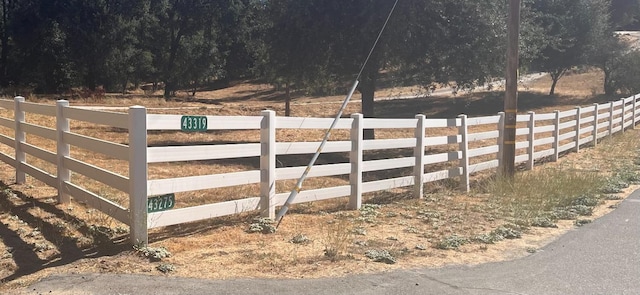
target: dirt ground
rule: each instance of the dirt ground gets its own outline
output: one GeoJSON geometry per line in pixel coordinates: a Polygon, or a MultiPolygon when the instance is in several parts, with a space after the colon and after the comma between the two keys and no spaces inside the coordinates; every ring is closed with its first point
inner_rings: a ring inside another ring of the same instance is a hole
{"type": "MultiPolygon", "coordinates": [[[[424,199],[412,199],[409,192],[402,190],[367,195],[364,208],[358,212],[345,210],[346,199],[295,205],[274,234],[248,233],[256,214],[247,214],[164,228],[151,231],[149,248],[135,249],[128,243],[128,229],[110,218],[82,204],[55,204],[55,191],[31,179],[22,185],[16,185],[9,165],[1,164],[0,179],[3,190],[0,199],[0,291],[21,287],[53,273],[130,273],[222,279],[243,277],[298,278],[340,276],[352,273],[378,272],[401,268],[434,267],[455,264],[475,264],[517,258],[533,252],[567,231],[577,229],[572,220],[557,221],[557,228],[532,227],[525,229],[521,238],[504,240],[491,244],[470,242],[453,249],[442,249],[436,246],[442,239],[457,235],[469,238],[489,232],[509,221],[494,208],[491,198],[477,189],[465,195],[446,182],[430,185],[424,199]],[[381,263],[367,256],[385,251],[395,262],[381,263]]],[[[182,96],[170,101],[134,94],[123,97],[81,101],[75,103],[114,105],[144,104],[149,107],[168,108],[199,108],[211,114],[239,115],[256,114],[267,107],[283,114],[282,96],[267,85],[243,83],[231,88],[198,93],[195,97],[182,96]]],[[[596,72],[576,73],[561,80],[555,97],[547,98],[543,91],[548,91],[549,78],[543,78],[522,86],[525,90],[521,95],[521,110],[542,112],[609,100],[600,93],[602,74],[596,72]]],[[[467,113],[472,116],[495,114],[502,107],[499,93],[495,95],[427,97],[415,100],[391,100],[377,102],[380,116],[414,117],[409,112],[423,111],[432,117],[446,117],[452,114],[467,113]]],[[[611,160],[604,149],[589,148],[563,156],[559,162],[546,164],[535,168],[562,167],[605,170],[611,160]]],[[[343,96],[322,98],[299,97],[294,100],[292,115],[331,117],[343,96]]],[[[593,219],[612,211],[619,200],[608,200],[600,203],[589,218],[593,219]]],[[[383,90],[378,96],[396,96],[420,93],[420,87],[383,90]]],[[[356,112],[360,105],[356,101],[349,106],[348,112],[356,112]]],[[[631,131],[624,135],[635,140],[639,133],[631,131]]],[[[619,195],[623,198],[636,188],[632,186],[619,195]]],[[[611,143],[610,149],[628,149],[611,143]]],[[[633,161],[634,148],[626,161],[633,161]]]]}

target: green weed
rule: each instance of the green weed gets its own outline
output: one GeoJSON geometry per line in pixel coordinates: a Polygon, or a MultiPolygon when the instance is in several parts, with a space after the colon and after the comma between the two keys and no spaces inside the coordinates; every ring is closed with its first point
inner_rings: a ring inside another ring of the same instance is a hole
{"type": "MultiPolygon", "coordinates": [[[[579,206],[594,205],[598,202],[596,198],[604,184],[603,178],[598,173],[579,171],[572,169],[541,169],[543,170],[518,173],[513,178],[501,177],[496,177],[486,182],[482,188],[481,192],[490,194],[492,206],[499,209],[505,216],[518,220],[522,220],[525,225],[537,224],[542,225],[540,218],[547,217],[558,208],[570,207],[577,215],[587,215],[588,210],[579,206]]],[[[568,214],[553,217],[563,220],[568,214]]],[[[543,225],[551,225],[548,222],[543,225]]]]}
{"type": "Polygon", "coordinates": [[[456,249],[463,245],[468,243],[469,241],[467,238],[459,236],[454,234],[450,236],[446,237],[435,244],[436,249],[448,250],[452,249],[456,249]]]}

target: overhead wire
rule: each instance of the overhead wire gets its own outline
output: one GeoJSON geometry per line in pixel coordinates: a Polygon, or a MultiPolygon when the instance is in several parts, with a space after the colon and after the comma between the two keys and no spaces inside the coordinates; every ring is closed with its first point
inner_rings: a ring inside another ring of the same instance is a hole
{"type": "Polygon", "coordinates": [[[345,98],[341,106],[332,123],[325,133],[322,141],[316,152],[310,161],[305,170],[290,193],[286,201],[281,208],[278,213],[275,220],[276,222],[276,228],[278,228],[289,208],[302,188],[303,183],[318,158],[330,136],[331,132],[335,127],[341,117],[344,110],[348,104],[359,83],[360,78],[376,47],[393,13],[399,1],[400,0],[396,0],[390,11],[371,48],[365,60],[362,65],[353,85],[345,98]]]}

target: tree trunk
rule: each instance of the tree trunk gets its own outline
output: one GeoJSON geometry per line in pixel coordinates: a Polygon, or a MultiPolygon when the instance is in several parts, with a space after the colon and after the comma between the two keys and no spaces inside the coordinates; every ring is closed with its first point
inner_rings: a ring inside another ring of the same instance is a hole
{"type": "Polygon", "coordinates": [[[288,117],[291,115],[290,105],[291,101],[290,92],[290,86],[289,81],[287,81],[285,87],[286,87],[285,92],[286,90],[285,105],[285,116],[288,117]]]}
{"type": "Polygon", "coordinates": [[[121,85],[122,86],[121,91],[122,89],[122,94],[125,95],[126,93],[128,83],[128,79],[124,79],[124,80],[121,85]]]}
{"type": "Polygon", "coordinates": [[[567,69],[557,69],[559,70],[552,71],[549,73],[551,77],[552,81],[551,89],[550,90],[549,95],[551,96],[555,94],[555,90],[558,80],[565,74],[567,69]]]}
{"type": "Polygon", "coordinates": [[[559,77],[552,75],[551,74],[552,81],[551,90],[550,88],[549,96],[553,96],[555,94],[555,90],[557,83],[559,79],[559,77]]]}
{"type": "MultiPolygon", "coordinates": [[[[361,93],[361,110],[364,118],[371,118],[375,117],[374,100],[377,79],[379,75],[380,63],[379,58],[381,54],[379,50],[373,52],[368,63],[365,67],[360,78],[359,89],[361,93]]],[[[365,129],[363,132],[363,139],[375,139],[375,134],[373,129],[365,129]]]]}
{"type": "MultiPolygon", "coordinates": [[[[374,101],[375,87],[377,77],[377,73],[372,75],[367,75],[362,78],[360,85],[361,99],[361,103],[362,113],[365,118],[370,118],[375,117],[374,101]]],[[[375,139],[375,134],[374,129],[365,129],[363,132],[363,139],[375,139]]]]}
{"type": "Polygon", "coordinates": [[[0,58],[0,83],[4,86],[8,85],[7,76],[7,69],[9,46],[8,20],[8,15],[9,11],[8,7],[8,0],[2,0],[2,27],[1,46],[0,51],[1,49],[0,58]]]}
{"type": "Polygon", "coordinates": [[[164,77],[166,81],[165,82],[164,98],[167,99],[173,96],[177,87],[176,76],[174,72],[176,58],[182,35],[182,28],[178,29],[178,32],[174,34],[173,27],[171,33],[172,38],[171,39],[169,59],[165,68],[164,77]]]}
{"type": "Polygon", "coordinates": [[[165,85],[163,97],[166,99],[171,98],[173,93],[173,82],[167,81],[165,81],[165,85]]]}
{"type": "Polygon", "coordinates": [[[191,96],[194,97],[195,97],[195,95],[197,91],[198,83],[198,79],[196,79],[193,84],[192,90],[191,92],[191,96]]]}
{"type": "Polygon", "coordinates": [[[615,94],[616,91],[615,87],[616,88],[613,84],[611,80],[611,71],[609,70],[605,67],[603,67],[604,71],[604,90],[606,95],[611,95],[615,94]]]}

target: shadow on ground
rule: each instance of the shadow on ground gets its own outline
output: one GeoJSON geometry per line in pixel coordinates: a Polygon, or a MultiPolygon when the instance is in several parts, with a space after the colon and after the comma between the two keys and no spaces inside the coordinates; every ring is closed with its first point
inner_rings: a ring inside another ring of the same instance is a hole
{"type": "MultiPolygon", "coordinates": [[[[389,118],[410,118],[415,116],[415,114],[424,114],[428,117],[435,118],[452,118],[462,114],[472,117],[477,116],[488,116],[496,114],[504,109],[504,92],[496,92],[480,92],[461,95],[454,97],[428,97],[413,99],[392,100],[380,101],[376,102],[376,115],[380,117],[389,118]]],[[[578,98],[567,96],[550,96],[544,93],[532,92],[520,92],[518,95],[518,111],[523,113],[532,110],[549,107],[561,107],[586,106],[595,103],[600,103],[610,101],[611,96],[601,95],[590,98],[578,98]]]]}
{"type": "Polygon", "coordinates": [[[4,271],[0,271],[0,282],[6,283],[41,270],[72,263],[81,259],[115,255],[131,248],[128,244],[128,235],[116,237],[97,228],[87,225],[84,221],[68,214],[54,205],[32,197],[11,189],[5,184],[0,181],[0,187],[4,188],[0,194],[0,208],[1,212],[10,214],[9,223],[0,222],[0,238],[6,247],[16,267],[6,267],[6,262],[4,271]],[[78,240],[83,237],[91,239],[93,243],[85,247],[79,246],[78,240]],[[69,229],[61,226],[62,223],[74,227],[73,234],[69,234],[69,229]],[[54,249],[40,247],[39,245],[53,245],[54,249]],[[51,255],[39,255],[39,253],[47,253],[51,255]]]}

